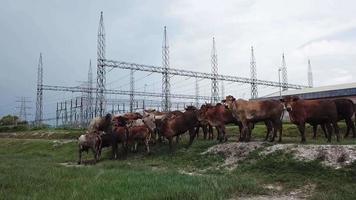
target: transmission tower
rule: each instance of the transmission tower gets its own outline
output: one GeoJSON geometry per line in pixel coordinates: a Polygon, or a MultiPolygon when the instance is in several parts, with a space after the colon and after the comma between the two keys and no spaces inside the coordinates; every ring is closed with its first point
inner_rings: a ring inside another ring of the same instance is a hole
{"type": "Polygon", "coordinates": [[[199,85],[198,81],[199,81],[197,77],[195,79],[195,107],[198,108],[199,106],[199,85]]]}
{"type": "Polygon", "coordinates": [[[19,118],[23,120],[23,121],[27,121],[27,116],[30,114],[26,111],[31,108],[26,105],[26,104],[31,102],[31,101],[27,99],[30,97],[21,97],[15,102],[20,103],[20,106],[16,108],[19,109],[19,118]]]}
{"type": "Polygon", "coordinates": [[[311,65],[310,59],[308,59],[308,85],[309,87],[313,87],[313,77],[311,65]]]}
{"type": "Polygon", "coordinates": [[[96,115],[103,116],[105,111],[105,94],[104,94],[106,82],[106,73],[104,64],[105,54],[105,34],[103,18],[103,12],[101,12],[98,31],[97,58],[97,78],[96,105],[96,115]]]}
{"type": "Polygon", "coordinates": [[[169,48],[167,38],[167,33],[166,26],[164,26],[164,33],[162,51],[162,59],[163,61],[162,66],[164,69],[163,73],[162,74],[162,108],[164,112],[170,111],[171,107],[170,92],[170,79],[168,71],[169,67],[169,48]]]}
{"type": "Polygon", "coordinates": [[[134,99],[134,80],[135,82],[134,77],[134,70],[131,69],[130,72],[130,96],[129,94],[130,100],[130,112],[133,112],[134,110],[134,102],[135,104],[134,99]]]}
{"type": "Polygon", "coordinates": [[[252,79],[251,88],[251,99],[255,99],[258,97],[257,82],[256,84],[257,79],[256,62],[254,54],[254,50],[252,46],[251,48],[251,56],[250,65],[251,81],[252,79]]]}
{"type": "Polygon", "coordinates": [[[214,104],[219,102],[219,92],[217,76],[218,76],[218,68],[217,55],[215,42],[215,38],[213,36],[213,44],[211,56],[211,60],[212,70],[213,78],[211,81],[211,103],[213,103],[214,104]]]}
{"type": "Polygon", "coordinates": [[[42,124],[43,116],[43,67],[42,58],[42,54],[40,53],[39,61],[38,65],[37,76],[37,86],[36,105],[36,109],[35,122],[36,126],[40,126],[42,124]]]}
{"type": "Polygon", "coordinates": [[[87,117],[86,121],[89,122],[91,118],[93,118],[94,117],[93,112],[93,94],[92,90],[93,86],[93,75],[92,70],[91,59],[89,63],[88,78],[88,89],[89,89],[87,93],[87,117]]]}
{"type": "Polygon", "coordinates": [[[284,52],[282,55],[282,65],[281,69],[282,75],[282,90],[284,91],[288,89],[288,82],[287,69],[285,59],[284,52]]]}

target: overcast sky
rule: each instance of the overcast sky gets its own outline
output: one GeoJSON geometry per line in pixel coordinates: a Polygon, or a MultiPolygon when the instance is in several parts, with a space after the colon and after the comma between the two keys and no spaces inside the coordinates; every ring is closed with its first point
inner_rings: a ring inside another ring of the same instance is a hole
{"type": "MultiPolygon", "coordinates": [[[[216,37],[219,73],[238,76],[249,77],[250,47],[254,46],[257,65],[257,78],[278,81],[277,69],[281,64],[281,54],[285,52],[289,82],[307,85],[307,59],[311,60],[314,77],[314,85],[319,86],[355,82],[356,70],[356,2],[351,0],[251,0],[209,1],[205,0],[149,1],[124,0],[116,1],[94,1],[36,0],[32,1],[0,0],[0,64],[1,68],[0,79],[0,116],[16,112],[16,97],[25,96],[31,98],[32,114],[35,106],[36,74],[39,53],[43,52],[44,74],[44,84],[74,86],[86,80],[89,62],[92,58],[94,73],[96,62],[96,40],[100,11],[104,11],[104,21],[106,33],[106,56],[110,59],[154,65],[161,65],[161,52],[163,32],[163,26],[167,26],[170,49],[171,67],[207,72],[211,71],[210,57],[212,42],[212,37],[216,37]]],[[[145,83],[147,91],[160,92],[162,79],[159,75],[136,72],[136,89],[143,92],[145,83]]],[[[107,78],[108,88],[128,89],[128,72],[123,70],[111,70],[107,78]]],[[[53,116],[55,102],[78,94],[45,91],[45,116],[53,116]]],[[[194,80],[172,76],[172,92],[194,94],[194,80]]],[[[227,93],[246,98],[250,97],[249,85],[224,83],[227,93]]],[[[200,84],[200,95],[210,95],[210,82],[202,80],[200,84]]],[[[260,96],[277,91],[279,89],[260,86],[259,91],[260,96]]]]}

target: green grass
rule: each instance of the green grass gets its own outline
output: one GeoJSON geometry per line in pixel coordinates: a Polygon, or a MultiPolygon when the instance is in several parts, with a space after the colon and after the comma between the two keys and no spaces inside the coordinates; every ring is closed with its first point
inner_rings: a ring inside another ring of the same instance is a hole
{"type": "MultiPolygon", "coordinates": [[[[56,132],[54,134],[36,139],[28,134],[32,140],[25,139],[26,134],[18,138],[0,138],[0,197],[6,199],[226,199],[237,196],[265,194],[270,192],[263,188],[263,184],[276,183],[282,185],[285,191],[290,191],[308,184],[316,184],[316,189],[310,198],[315,199],[356,199],[356,164],[344,169],[336,170],[324,167],[316,161],[310,162],[302,162],[292,159],[290,155],[277,152],[266,157],[262,157],[256,152],[251,153],[248,159],[242,162],[236,170],[230,171],[216,167],[223,163],[223,157],[216,155],[202,155],[201,153],[211,146],[216,145],[216,141],[208,141],[200,139],[196,140],[190,148],[185,148],[188,139],[184,137],[173,153],[169,152],[168,144],[162,144],[152,147],[152,155],[144,155],[142,147],[138,154],[130,153],[126,160],[108,160],[110,150],[104,150],[102,161],[94,165],[88,165],[80,167],[67,167],[60,164],[68,162],[73,163],[77,161],[77,147],[75,142],[56,145],[52,139],[65,138],[74,138],[82,132],[78,130],[44,130],[56,132]]],[[[286,125],[285,130],[285,142],[299,143],[299,135],[293,125],[286,125]]],[[[265,132],[264,125],[257,125],[254,131],[253,139],[263,139],[265,132]]],[[[236,140],[236,128],[228,126],[228,135],[231,141],[236,140]]],[[[314,141],[309,136],[307,139],[308,143],[325,143],[325,139],[319,134],[318,139],[314,141]]],[[[355,140],[349,139],[341,141],[342,144],[355,144],[355,140]]],[[[91,154],[85,155],[85,159],[91,158],[91,154]]]]}

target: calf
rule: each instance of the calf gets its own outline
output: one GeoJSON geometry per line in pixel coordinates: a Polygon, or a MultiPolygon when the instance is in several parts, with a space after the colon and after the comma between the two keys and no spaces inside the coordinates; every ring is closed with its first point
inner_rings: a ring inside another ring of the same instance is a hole
{"type": "Polygon", "coordinates": [[[134,150],[137,151],[137,146],[139,142],[143,142],[145,144],[146,148],[146,151],[149,155],[150,151],[149,142],[150,142],[152,133],[150,129],[144,124],[144,125],[128,127],[128,144],[134,144],[134,150]]]}
{"type": "Polygon", "coordinates": [[[279,142],[282,138],[282,122],[281,118],[283,111],[283,105],[279,101],[275,100],[263,100],[259,101],[251,100],[253,101],[248,101],[241,99],[236,100],[232,95],[226,97],[223,101],[228,107],[232,111],[232,115],[234,116],[236,120],[240,121],[242,125],[242,129],[240,139],[242,141],[249,141],[251,136],[251,130],[255,123],[262,121],[266,123],[270,123],[273,129],[273,135],[270,141],[274,141],[278,130],[279,134],[279,142]]]}
{"type": "Polygon", "coordinates": [[[329,100],[303,100],[296,96],[287,96],[281,99],[288,112],[290,117],[290,121],[295,124],[296,124],[301,134],[301,142],[306,142],[305,135],[305,123],[316,124],[326,124],[328,131],[328,142],[331,142],[332,128],[330,125],[331,123],[333,127],[337,137],[337,141],[339,141],[339,128],[337,122],[338,117],[336,105],[333,101],[329,100]]]}
{"type": "Polygon", "coordinates": [[[99,157],[99,151],[101,144],[101,140],[100,135],[95,132],[90,132],[92,133],[87,132],[87,133],[82,135],[78,138],[79,156],[78,160],[78,164],[81,164],[82,162],[82,152],[85,151],[88,153],[88,150],[91,149],[94,155],[94,163],[96,163],[99,157]]]}

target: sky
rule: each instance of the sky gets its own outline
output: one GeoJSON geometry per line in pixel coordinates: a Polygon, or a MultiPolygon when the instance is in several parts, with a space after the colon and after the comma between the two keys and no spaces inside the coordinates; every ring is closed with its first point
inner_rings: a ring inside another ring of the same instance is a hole
{"type": "MultiPolygon", "coordinates": [[[[44,84],[52,85],[71,86],[79,85],[86,81],[90,58],[95,72],[96,62],[97,35],[100,12],[103,11],[106,36],[106,55],[108,59],[160,66],[162,62],[162,49],[163,27],[167,26],[170,55],[170,67],[205,72],[211,72],[211,58],[212,38],[215,37],[218,57],[218,70],[220,74],[250,77],[250,47],[254,46],[258,79],[278,81],[278,69],[281,65],[281,55],[285,54],[289,83],[307,85],[307,60],[311,60],[314,82],[314,86],[320,86],[356,82],[356,2],[351,0],[230,0],[210,1],[206,0],[146,1],[131,0],[103,1],[36,0],[32,1],[20,0],[1,0],[0,13],[0,93],[0,116],[17,113],[19,104],[15,101],[20,97],[28,97],[32,102],[27,105],[33,107],[27,111],[34,115],[36,96],[36,78],[39,53],[43,53],[44,84]]],[[[161,92],[161,75],[135,72],[135,90],[161,92]]],[[[54,116],[56,102],[79,95],[74,93],[44,91],[44,117],[54,116]]],[[[128,90],[129,86],[128,70],[113,69],[107,73],[107,88],[128,90]]],[[[194,94],[194,78],[171,76],[172,93],[194,94]]],[[[244,98],[250,98],[250,84],[224,83],[225,93],[244,98]]],[[[210,95],[210,81],[199,79],[200,95],[210,95]]],[[[259,97],[278,91],[278,88],[259,86],[259,97]]],[[[116,95],[108,98],[121,98],[116,95]]]]}

